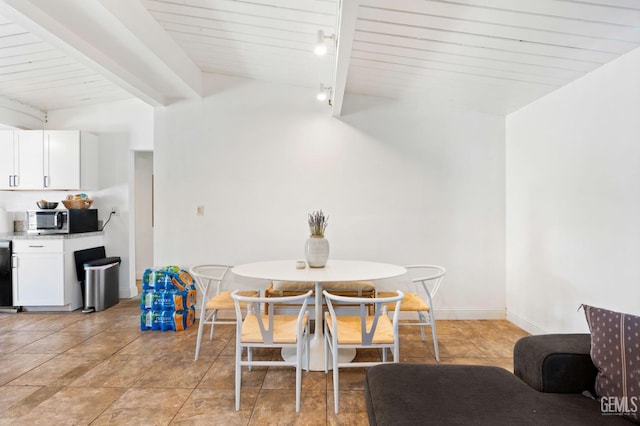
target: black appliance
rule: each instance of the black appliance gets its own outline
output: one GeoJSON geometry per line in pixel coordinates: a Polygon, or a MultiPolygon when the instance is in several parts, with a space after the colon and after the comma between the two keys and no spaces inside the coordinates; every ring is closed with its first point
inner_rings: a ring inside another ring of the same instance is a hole
{"type": "Polygon", "coordinates": [[[12,270],[11,266],[12,246],[11,240],[0,240],[0,312],[5,312],[9,311],[13,312],[17,312],[17,308],[13,306],[12,270]]]}

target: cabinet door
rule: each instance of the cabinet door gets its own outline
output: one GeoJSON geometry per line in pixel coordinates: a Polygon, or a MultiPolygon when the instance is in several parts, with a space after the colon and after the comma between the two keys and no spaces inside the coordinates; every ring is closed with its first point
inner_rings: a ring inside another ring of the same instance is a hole
{"type": "Polygon", "coordinates": [[[17,175],[16,189],[41,189],[44,187],[43,160],[43,131],[14,131],[14,137],[16,138],[18,150],[16,175],[17,175]]]}
{"type": "Polygon", "coordinates": [[[21,254],[14,255],[14,274],[15,286],[14,303],[18,306],[64,306],[64,258],[63,253],[29,253],[21,254]]]}
{"type": "Polygon", "coordinates": [[[98,190],[98,170],[99,166],[98,155],[98,139],[96,135],[85,132],[81,132],[80,136],[81,142],[80,146],[81,156],[81,166],[80,189],[87,190],[98,190]]]}
{"type": "Polygon", "coordinates": [[[69,190],[80,189],[80,131],[56,131],[44,131],[44,179],[45,189],[69,190]]]}
{"type": "Polygon", "coordinates": [[[14,138],[12,130],[4,130],[0,132],[0,189],[13,189],[12,182],[12,178],[14,174],[14,163],[15,159],[14,148],[14,138]]]}

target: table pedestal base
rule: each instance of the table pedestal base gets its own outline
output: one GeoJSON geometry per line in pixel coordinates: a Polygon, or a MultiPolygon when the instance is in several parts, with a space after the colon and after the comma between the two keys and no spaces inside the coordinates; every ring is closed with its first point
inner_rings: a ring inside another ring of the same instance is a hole
{"type": "MultiPolygon", "coordinates": [[[[324,371],[324,350],[323,348],[324,342],[321,342],[321,345],[314,345],[314,338],[310,343],[309,371],[324,371]]],[[[356,349],[340,349],[339,354],[339,362],[344,363],[352,361],[356,355],[356,349]]],[[[282,358],[288,361],[295,362],[296,356],[296,348],[283,348],[281,352],[282,358]]],[[[302,363],[303,369],[307,369],[306,360],[306,355],[303,351],[302,363]]],[[[331,352],[328,352],[329,360],[327,369],[332,370],[332,365],[331,352]]]]}

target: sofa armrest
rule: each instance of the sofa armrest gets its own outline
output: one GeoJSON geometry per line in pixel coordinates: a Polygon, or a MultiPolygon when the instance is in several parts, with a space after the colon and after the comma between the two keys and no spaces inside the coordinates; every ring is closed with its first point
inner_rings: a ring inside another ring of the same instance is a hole
{"type": "Polygon", "coordinates": [[[530,386],[538,391],[550,393],[580,393],[588,391],[594,394],[594,387],[597,370],[591,361],[590,352],[590,334],[550,334],[524,337],[517,341],[514,350],[514,374],[530,386]]]}

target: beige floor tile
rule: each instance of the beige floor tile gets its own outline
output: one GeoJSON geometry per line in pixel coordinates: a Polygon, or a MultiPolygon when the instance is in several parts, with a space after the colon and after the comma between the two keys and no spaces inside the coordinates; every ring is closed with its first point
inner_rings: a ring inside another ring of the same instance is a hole
{"type": "Polygon", "coordinates": [[[301,393],[301,404],[299,413],[295,413],[295,390],[267,390],[263,389],[259,393],[249,425],[322,425],[326,425],[326,392],[322,391],[305,391],[301,393]]]}
{"type": "Polygon", "coordinates": [[[130,387],[144,375],[147,370],[153,366],[153,362],[156,358],[150,358],[144,355],[137,355],[117,354],[104,360],[71,382],[68,386],[101,387],[130,387]]]}
{"type": "MultiPolygon", "coordinates": [[[[364,391],[364,379],[367,369],[368,368],[353,367],[348,368],[343,368],[338,371],[339,379],[339,391],[349,391],[353,390],[364,391]]],[[[333,390],[333,372],[330,372],[327,377],[327,390],[333,390]]]]}
{"type": "Polygon", "coordinates": [[[13,353],[0,356],[0,385],[3,385],[17,378],[23,374],[33,369],[56,356],[55,354],[23,354],[13,353]]]}
{"type": "Polygon", "coordinates": [[[441,361],[444,358],[471,357],[476,356],[480,353],[480,349],[475,345],[467,340],[462,340],[458,341],[439,341],[439,349],[441,361]]]}
{"type": "Polygon", "coordinates": [[[0,387],[0,418],[3,417],[2,413],[10,409],[10,408],[39,390],[42,387],[38,386],[15,386],[8,385],[0,387]]]}
{"type": "Polygon", "coordinates": [[[185,389],[154,389],[130,388],[93,422],[92,425],[133,425],[156,424],[168,424],[172,420],[191,393],[191,390],[185,389]]]}
{"type": "Polygon", "coordinates": [[[26,318],[20,318],[21,324],[19,329],[23,331],[60,331],[82,319],[82,315],[78,312],[64,313],[37,313],[25,312],[17,315],[15,318],[24,316],[26,318]]]}
{"type": "Polygon", "coordinates": [[[241,397],[241,411],[235,411],[235,392],[231,390],[195,389],[191,394],[171,423],[181,425],[245,425],[249,423],[258,394],[259,390],[243,390],[241,397]]]}
{"type": "Polygon", "coordinates": [[[134,383],[133,387],[154,388],[184,388],[191,389],[195,388],[205,375],[211,366],[211,364],[203,362],[195,362],[190,359],[185,359],[181,355],[177,356],[168,356],[155,360],[144,368],[142,376],[134,383]]]}
{"type": "Polygon", "coordinates": [[[23,416],[27,415],[42,403],[46,401],[58,392],[63,387],[57,386],[36,387],[12,386],[7,385],[7,386],[0,387],[0,391],[4,400],[5,394],[9,394],[6,399],[10,400],[14,392],[19,395],[24,392],[24,388],[33,388],[36,390],[13,402],[11,406],[2,412],[0,414],[0,420],[6,420],[10,423],[23,416]]]}
{"type": "MultiPolygon", "coordinates": [[[[341,412],[337,415],[332,411],[328,414],[328,418],[327,425],[350,426],[365,426],[369,425],[368,417],[366,412],[346,412],[348,413],[341,412]]],[[[333,406],[330,406],[331,410],[333,410],[333,406]]]]}
{"type": "MultiPolygon", "coordinates": [[[[366,404],[363,391],[345,390],[341,388],[339,390],[339,413],[366,413],[366,404]]],[[[335,416],[334,403],[334,394],[333,390],[327,391],[327,411],[335,416]]]]}
{"type": "Polygon", "coordinates": [[[19,424],[40,425],[79,425],[89,424],[94,420],[127,390],[123,388],[83,388],[63,387],[57,392],[36,406],[30,411],[16,420],[19,424]]]}
{"type": "Polygon", "coordinates": [[[182,356],[186,359],[193,359],[194,354],[195,344],[192,347],[187,338],[181,332],[165,331],[147,331],[141,332],[139,336],[131,341],[117,353],[122,354],[136,355],[151,354],[155,355],[164,354],[170,354],[173,356],[182,356]]]}
{"type": "Polygon", "coordinates": [[[51,386],[65,386],[84,374],[102,361],[102,359],[96,359],[95,357],[69,354],[61,354],[45,362],[10,382],[11,385],[51,386]]]}
{"type": "Polygon", "coordinates": [[[55,331],[48,330],[46,331],[33,331],[11,330],[3,330],[3,332],[0,336],[0,354],[14,352],[23,347],[38,341],[48,336],[55,335],[55,331]]]}
{"type": "Polygon", "coordinates": [[[21,353],[61,353],[66,351],[71,348],[76,346],[86,340],[87,337],[74,333],[62,331],[57,333],[51,334],[31,343],[17,349],[16,352],[21,353]]]}
{"type": "Polygon", "coordinates": [[[107,355],[109,356],[115,354],[134,340],[140,337],[138,332],[134,331],[127,332],[105,332],[99,333],[81,343],[73,348],[69,349],[68,353],[85,354],[96,354],[107,355]]]}

